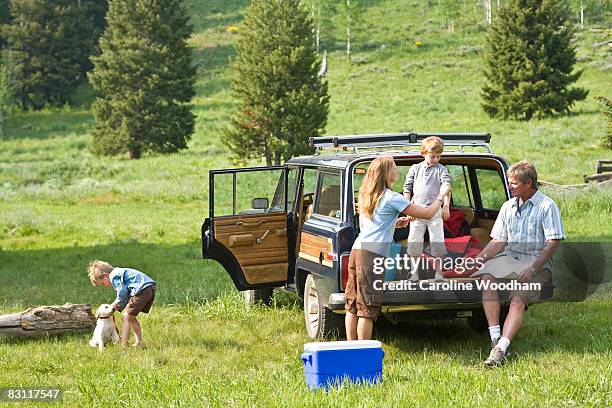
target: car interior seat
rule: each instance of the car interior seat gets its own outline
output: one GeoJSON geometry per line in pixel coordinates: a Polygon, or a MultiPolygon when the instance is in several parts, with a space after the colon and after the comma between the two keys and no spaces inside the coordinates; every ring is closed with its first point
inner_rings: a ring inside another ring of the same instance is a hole
{"type": "MultiPolygon", "coordinates": [[[[470,235],[474,236],[481,244],[485,245],[491,240],[490,235],[491,231],[489,229],[482,227],[471,227],[470,230],[470,235]]],[[[473,225],[475,216],[474,209],[470,207],[461,207],[461,209],[464,214],[465,219],[467,223],[471,226],[473,225]]]]}
{"type": "Polygon", "coordinates": [[[319,199],[316,213],[319,214],[326,215],[331,217],[340,218],[340,185],[327,185],[322,188],[319,199]]]}

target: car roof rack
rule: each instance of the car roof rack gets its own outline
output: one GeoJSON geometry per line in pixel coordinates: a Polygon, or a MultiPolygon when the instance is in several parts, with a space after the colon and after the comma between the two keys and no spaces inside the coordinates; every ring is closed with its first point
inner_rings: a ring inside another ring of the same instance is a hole
{"type": "Polygon", "coordinates": [[[411,133],[379,134],[309,137],[309,145],[317,149],[316,154],[324,150],[346,151],[352,149],[355,154],[359,154],[359,148],[364,149],[398,147],[398,148],[420,146],[420,142],[424,139],[431,136],[436,136],[444,140],[446,146],[453,146],[457,147],[461,150],[465,147],[482,147],[486,149],[492,154],[493,152],[489,145],[491,138],[490,133],[425,133],[409,132],[411,133]]]}

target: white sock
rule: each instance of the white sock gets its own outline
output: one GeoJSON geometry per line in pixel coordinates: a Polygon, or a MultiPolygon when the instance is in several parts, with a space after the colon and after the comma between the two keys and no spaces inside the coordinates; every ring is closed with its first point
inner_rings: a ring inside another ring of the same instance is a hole
{"type": "Polygon", "coordinates": [[[490,333],[491,341],[495,342],[496,341],[500,338],[501,334],[501,332],[500,325],[496,325],[494,326],[489,326],[488,328],[490,333]]]}
{"type": "Polygon", "coordinates": [[[505,353],[507,350],[510,344],[510,340],[509,339],[505,337],[501,337],[498,342],[497,345],[501,350],[501,351],[505,353]]]}

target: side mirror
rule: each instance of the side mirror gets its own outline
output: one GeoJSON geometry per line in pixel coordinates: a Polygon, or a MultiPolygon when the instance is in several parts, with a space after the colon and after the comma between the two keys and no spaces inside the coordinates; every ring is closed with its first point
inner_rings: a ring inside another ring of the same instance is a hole
{"type": "Polygon", "coordinates": [[[269,207],[269,202],[268,198],[253,198],[252,201],[252,208],[255,209],[267,210],[269,207]]]}

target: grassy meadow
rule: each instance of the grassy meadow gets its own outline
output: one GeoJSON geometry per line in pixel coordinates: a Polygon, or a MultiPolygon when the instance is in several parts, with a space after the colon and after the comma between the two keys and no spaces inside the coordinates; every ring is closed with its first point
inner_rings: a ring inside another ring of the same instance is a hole
{"type": "MultiPolygon", "coordinates": [[[[201,259],[200,226],[208,214],[208,170],[232,166],[218,133],[232,112],[230,59],[235,55],[233,44],[238,37],[228,27],[241,24],[248,0],[189,0],[194,33],[190,41],[198,69],[197,95],[193,103],[197,126],[187,151],[167,156],[147,156],[133,162],[122,157],[102,158],[91,155],[91,91],[84,87],[70,108],[37,112],[13,112],[7,118],[0,146],[0,314],[15,312],[34,305],[73,303],[108,303],[115,297],[112,289],[91,286],[84,270],[93,258],[143,270],[159,282],[153,313],[141,317],[147,349],[137,350],[109,347],[103,354],[88,346],[89,335],[74,335],[23,342],[0,338],[0,386],[63,387],[65,406],[305,406],[612,406],[612,301],[539,304],[528,311],[525,326],[511,346],[514,355],[505,367],[491,372],[481,365],[488,352],[488,338],[473,331],[465,321],[413,323],[396,326],[384,322],[377,325],[374,336],[384,342],[384,384],[372,387],[345,386],[326,393],[305,390],[300,354],[307,339],[300,302],[288,294],[275,293],[275,308],[246,307],[221,266],[201,259]]],[[[580,184],[583,174],[594,174],[595,160],[611,156],[597,145],[606,127],[595,95],[612,96],[609,48],[591,46],[610,37],[610,28],[588,27],[577,35],[578,69],[584,70],[577,85],[590,89],[587,99],[576,104],[571,114],[531,122],[491,120],[480,108],[483,36],[482,11],[464,2],[453,34],[447,33],[440,11],[415,0],[368,0],[352,61],[345,60],[341,38],[323,37],[329,53],[328,79],[331,98],[327,134],[421,131],[490,131],[494,151],[512,162],[525,158],[535,162],[542,180],[562,184],[580,184]]],[[[612,193],[593,188],[583,191],[548,191],[559,203],[569,239],[612,240],[612,193]]]]}

